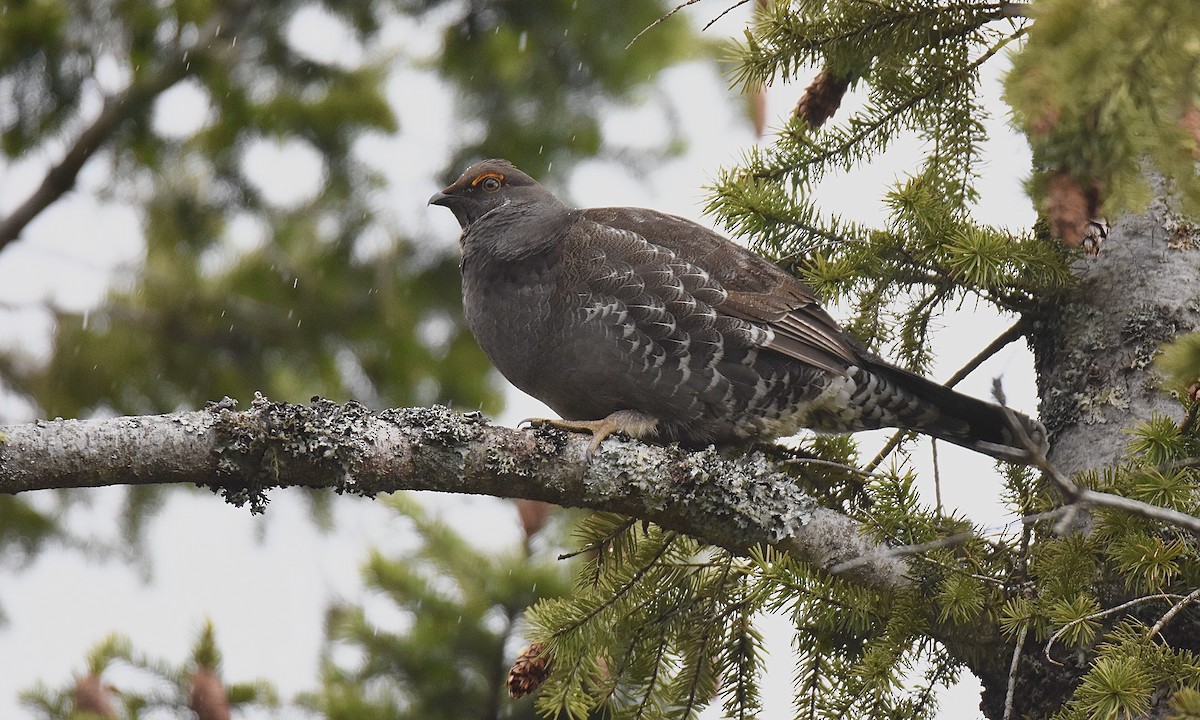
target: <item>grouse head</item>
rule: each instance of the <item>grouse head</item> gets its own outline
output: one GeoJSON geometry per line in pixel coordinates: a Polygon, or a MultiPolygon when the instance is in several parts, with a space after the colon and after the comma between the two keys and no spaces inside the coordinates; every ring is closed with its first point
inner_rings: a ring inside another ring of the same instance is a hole
{"type": "Polygon", "coordinates": [[[569,209],[552,194],[533,179],[504,160],[494,159],[480,162],[470,167],[453,183],[430,198],[430,203],[447,207],[454,213],[463,230],[460,240],[465,263],[517,260],[540,254],[555,247],[581,213],[569,209]]]}
{"type": "Polygon", "coordinates": [[[471,166],[453,183],[430,198],[429,203],[446,207],[451,210],[464,230],[494,210],[511,205],[526,205],[546,202],[547,198],[554,200],[552,195],[532,178],[505,160],[492,159],[479,162],[471,166]]]}

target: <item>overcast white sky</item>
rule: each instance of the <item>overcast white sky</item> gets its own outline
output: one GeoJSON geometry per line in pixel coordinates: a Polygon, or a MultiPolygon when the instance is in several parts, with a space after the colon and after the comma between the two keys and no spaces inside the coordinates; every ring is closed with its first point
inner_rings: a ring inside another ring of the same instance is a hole
{"type": "MultiPolygon", "coordinates": [[[[275,492],[266,517],[251,517],[204,493],[173,493],[149,531],[150,582],[128,564],[90,560],[73,551],[47,552],[26,568],[5,567],[0,601],[9,621],[0,631],[0,718],[26,717],[15,695],[40,679],[57,686],[82,669],[85,652],[113,631],[129,636],[138,649],[177,663],[183,661],[205,617],[214,620],[225,656],[224,675],[231,683],[263,678],[276,684],[284,698],[317,685],[317,656],[325,607],[334,598],[363,599],[357,570],[370,546],[398,554],[413,541],[404,524],[373,502],[336,498],[337,529],[330,535],[315,531],[296,493],[275,492]]],[[[106,179],[102,165],[94,162],[82,173],[79,190],[50,209],[0,255],[0,342],[16,342],[41,358],[48,350],[49,317],[30,307],[49,299],[65,308],[92,308],[115,277],[141,260],[140,230],[134,212],[94,199],[106,179]]],[[[672,116],[682,122],[689,152],[640,177],[603,162],[586,162],[570,177],[569,192],[580,205],[644,205],[701,220],[705,183],[756,141],[738,100],[710,66],[694,63],[671,70],[646,95],[643,107],[606,113],[605,138],[620,146],[651,135],[672,116]]],[[[397,137],[369,139],[358,149],[390,179],[384,201],[398,223],[427,229],[452,244],[459,231],[450,213],[424,204],[437,187],[434,177],[451,153],[452,96],[432,75],[403,60],[398,62],[388,89],[402,127],[397,137]]],[[[981,188],[980,219],[998,224],[1027,228],[1034,212],[1020,185],[1029,167],[1029,149],[1004,126],[996,77],[989,79],[996,114],[987,124],[995,136],[981,188]]],[[[944,502],[993,527],[1006,522],[990,460],[941,445],[944,502]]],[[[921,149],[913,144],[890,153],[885,162],[824,183],[818,192],[832,210],[859,221],[880,220],[887,185],[920,155],[921,149]]],[[[519,541],[515,515],[506,503],[478,498],[425,497],[435,509],[485,547],[508,547],[519,541]]],[[[946,320],[936,378],[945,378],[1006,327],[1008,321],[970,307],[946,320]]],[[[282,202],[311,193],[318,166],[303,150],[263,145],[255,150],[260,183],[282,202]]],[[[1003,375],[1011,404],[1030,413],[1036,410],[1031,361],[1022,346],[1010,346],[960,386],[966,392],[987,398],[992,377],[1003,375]]],[[[291,27],[297,44],[319,58],[354,62],[362,55],[348,33],[317,11],[299,14],[291,27]]],[[[186,86],[170,93],[156,109],[156,123],[163,129],[186,133],[205,117],[204,98],[186,86]]],[[[0,214],[21,202],[56,153],[0,167],[0,214]]],[[[435,50],[438,36],[431,28],[405,20],[390,25],[377,52],[403,51],[416,59],[435,50]]],[[[78,533],[117,537],[111,523],[119,493],[93,491],[91,506],[72,510],[69,522],[78,533]]],[[[787,717],[791,671],[786,642],[775,643],[766,717],[787,717]]],[[[943,701],[943,718],[979,717],[977,686],[968,681],[943,701]]],[[[768,117],[777,126],[801,94],[806,78],[794,86],[775,86],[769,96],[768,117]]],[[[549,413],[515,392],[501,423],[549,413]]],[[[738,34],[743,16],[732,15],[709,32],[738,34]]],[[[0,398],[0,417],[22,417],[29,409],[0,398]]],[[[780,620],[769,620],[768,637],[787,638],[791,633],[780,620]]],[[[387,603],[367,598],[368,605],[382,614],[387,603]]],[[[112,67],[110,82],[120,83],[120,70],[112,67]]],[[[917,455],[927,464],[927,445],[917,455]]]]}

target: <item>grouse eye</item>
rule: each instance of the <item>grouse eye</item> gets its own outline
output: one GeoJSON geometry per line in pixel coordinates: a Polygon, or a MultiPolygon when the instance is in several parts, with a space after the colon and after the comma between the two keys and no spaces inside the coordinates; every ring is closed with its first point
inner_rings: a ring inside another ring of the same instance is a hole
{"type": "Polygon", "coordinates": [[[487,191],[495,191],[499,189],[501,185],[500,180],[495,177],[487,177],[479,184],[487,191]]]}

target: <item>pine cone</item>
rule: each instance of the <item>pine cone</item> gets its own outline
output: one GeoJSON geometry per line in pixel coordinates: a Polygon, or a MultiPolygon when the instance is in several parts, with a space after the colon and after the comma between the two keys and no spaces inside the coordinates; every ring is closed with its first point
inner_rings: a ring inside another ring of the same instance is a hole
{"type": "Polygon", "coordinates": [[[541,501],[522,499],[516,499],[516,506],[525,538],[529,540],[543,528],[551,515],[557,510],[559,506],[541,501]]]}
{"type": "Polygon", "coordinates": [[[194,712],[199,720],[231,720],[231,710],[226,691],[219,677],[211,669],[200,667],[190,677],[190,691],[188,697],[188,707],[194,712]]]}
{"type": "Polygon", "coordinates": [[[102,684],[99,676],[95,674],[89,674],[77,680],[74,689],[74,707],[76,712],[86,712],[102,718],[117,718],[110,697],[110,688],[102,684]]]}
{"type": "Polygon", "coordinates": [[[1098,255],[1102,241],[1108,236],[1108,224],[1102,219],[1098,219],[1101,213],[1099,205],[1100,191],[1094,184],[1086,189],[1077,179],[1066,173],[1059,171],[1050,178],[1046,193],[1046,204],[1048,217],[1053,235],[1061,240],[1065,246],[1072,248],[1084,247],[1085,251],[1094,256],[1098,255]]]}
{"type": "Polygon", "coordinates": [[[510,697],[516,700],[537,690],[545,681],[551,672],[553,663],[545,645],[541,643],[532,643],[521,651],[509,672],[507,682],[510,697]]]}
{"type": "Polygon", "coordinates": [[[807,88],[805,94],[799,101],[794,111],[794,115],[804,120],[813,128],[821,127],[838,109],[850,83],[850,78],[836,76],[825,70],[821,70],[807,88]]]}

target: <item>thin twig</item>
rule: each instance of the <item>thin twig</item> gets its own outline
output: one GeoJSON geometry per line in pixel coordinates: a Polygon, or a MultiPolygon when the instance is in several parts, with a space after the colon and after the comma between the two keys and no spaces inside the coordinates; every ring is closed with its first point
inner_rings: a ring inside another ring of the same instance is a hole
{"type": "Polygon", "coordinates": [[[17,239],[28,224],[49,206],[75,187],[79,173],[90,158],[105,146],[121,125],[190,73],[189,54],[211,53],[223,26],[226,31],[237,24],[248,3],[235,3],[229,10],[214,18],[202,28],[196,41],[186,48],[180,48],[154,71],[137,78],[119,93],[106,97],[96,118],[75,138],[60,161],[49,168],[38,187],[20,204],[0,219],[0,248],[17,239]]]}
{"type": "Polygon", "coordinates": [[[918,554],[931,550],[958,545],[978,537],[973,530],[922,543],[883,548],[836,564],[829,568],[829,574],[837,575],[865,564],[872,563],[877,560],[918,554]]]}
{"type": "Polygon", "coordinates": [[[1078,503],[1102,506],[1121,510],[1150,519],[1181,527],[1195,533],[1200,534],[1200,517],[1193,516],[1170,508],[1154,505],[1122,496],[1088,489],[1081,488],[1078,503]]]}
{"type": "Polygon", "coordinates": [[[1053,481],[1068,502],[1078,507],[1092,505],[1118,509],[1150,519],[1174,525],[1200,534],[1200,518],[1166,507],[1154,505],[1115,494],[1097,491],[1078,486],[1049,461],[1043,448],[1033,442],[1013,411],[1005,407],[1006,419],[1017,440],[1027,452],[1030,464],[1042,471],[1053,481]]]}
{"type": "Polygon", "coordinates": [[[798,465],[817,465],[830,467],[842,470],[846,472],[868,478],[882,480],[889,479],[886,475],[875,473],[846,464],[834,461],[817,458],[789,458],[779,463],[783,466],[798,465]]]}
{"type": "Polygon", "coordinates": [[[1019,662],[1030,624],[1026,623],[1021,627],[1013,653],[1010,668],[1008,679],[1004,709],[1003,720],[1011,720],[1012,716],[1014,695],[1016,678],[1019,662]]]}
{"type": "Polygon", "coordinates": [[[935,493],[936,511],[938,515],[942,515],[942,498],[939,462],[936,438],[931,438],[931,447],[935,493]]]}
{"type": "MultiPolygon", "coordinates": [[[[1040,520],[1051,519],[1058,515],[1066,513],[1069,508],[1059,508],[1053,510],[1025,517],[1008,524],[1001,528],[989,528],[980,533],[974,530],[949,536],[924,543],[893,547],[884,547],[874,552],[862,555],[835,565],[828,570],[832,574],[837,574],[875,560],[916,554],[929,550],[958,545],[975,538],[983,538],[991,534],[1002,534],[1012,525],[1019,522],[1027,526],[1040,520]]],[[[968,572],[959,568],[948,566],[929,557],[925,560],[954,571],[962,573],[981,581],[1003,585],[1003,582],[993,578],[968,572]]],[[[866,517],[878,524],[867,512],[866,517]]]]}
{"type": "Polygon", "coordinates": [[[1122,611],[1139,604],[1156,600],[1174,600],[1182,597],[1176,594],[1155,594],[1157,595],[1139,597],[1121,604],[1071,621],[1065,624],[1049,638],[1044,648],[1044,655],[1047,661],[1055,665],[1062,666],[1063,664],[1055,660],[1051,656],[1052,647],[1055,642],[1072,627],[1080,623],[1092,620],[1096,620],[1122,611]]]}
{"type": "Polygon", "coordinates": [[[703,26],[702,31],[706,31],[713,25],[728,14],[738,7],[745,4],[751,0],[739,0],[735,4],[731,5],[703,26]]]}
{"type": "Polygon", "coordinates": [[[1163,627],[1173,619],[1184,607],[1200,598],[1200,589],[1196,589],[1170,608],[1149,631],[1146,639],[1151,639],[1161,631],[1163,627]]]}
{"type": "Polygon", "coordinates": [[[1169,471],[1195,467],[1200,467],[1200,457],[1192,457],[1178,460],[1165,464],[1162,468],[1169,471]]]}
{"type": "Polygon", "coordinates": [[[1029,526],[1037,522],[1059,518],[1068,512],[1068,508],[1064,506],[1051,510],[1022,517],[1020,520],[1013,522],[1019,522],[1025,526],[1029,526]]]}
{"type": "MultiPolygon", "coordinates": [[[[1039,521],[1053,519],[1066,513],[1067,508],[1059,508],[1052,510],[1023,517],[1000,527],[985,528],[974,535],[984,540],[993,535],[1004,535],[1013,525],[1020,524],[1026,528],[1039,521]]],[[[1008,587],[1008,583],[997,578],[970,572],[931,557],[925,556],[923,561],[953,572],[959,573],[985,583],[993,584],[1002,587],[1008,587]]],[[[957,535],[950,539],[958,540],[957,535]]]]}
{"type": "Polygon", "coordinates": [[[660,17],[644,28],[625,46],[626,51],[642,36],[652,29],[665,21],[683,9],[701,0],[686,0],[677,5],[664,15],[660,17]]]}
{"type": "Polygon", "coordinates": [[[922,559],[923,561],[944,569],[948,571],[966,576],[981,582],[990,584],[1007,589],[1008,585],[1002,580],[992,577],[967,571],[961,568],[939,560],[935,558],[927,556],[922,559]]]}
{"type": "Polygon", "coordinates": [[[868,471],[872,471],[876,468],[905,440],[907,436],[911,435],[911,431],[901,430],[894,434],[877,454],[864,468],[868,471]]]}
{"type": "Polygon", "coordinates": [[[622,522],[619,526],[606,536],[598,539],[575,551],[565,552],[558,555],[557,560],[567,560],[591,552],[600,550],[607,544],[616,538],[616,536],[625,531],[637,521],[637,518],[629,518],[622,522]]]}
{"type": "Polygon", "coordinates": [[[1022,317],[998,336],[974,357],[948,379],[944,384],[949,387],[953,387],[1006,346],[1018,340],[1027,333],[1027,322],[1022,317]]]}

